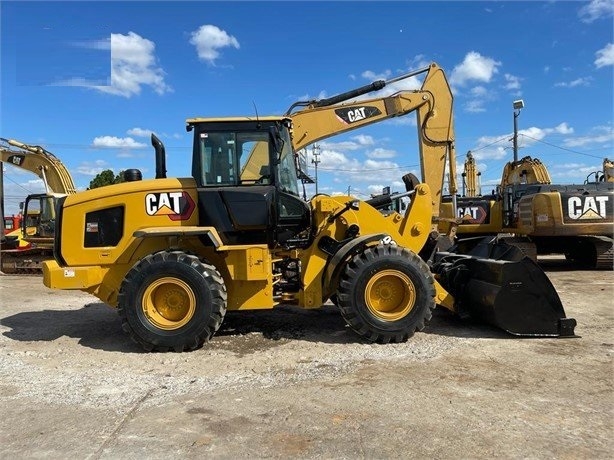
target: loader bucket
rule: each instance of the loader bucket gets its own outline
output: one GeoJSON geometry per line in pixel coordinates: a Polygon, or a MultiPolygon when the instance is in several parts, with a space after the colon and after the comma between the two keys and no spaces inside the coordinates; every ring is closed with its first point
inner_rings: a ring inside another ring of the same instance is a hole
{"type": "Polygon", "coordinates": [[[519,249],[502,241],[487,238],[466,254],[459,254],[453,251],[438,254],[432,270],[439,275],[440,283],[455,297],[455,308],[460,315],[479,319],[515,335],[540,337],[549,336],[574,337],[575,319],[567,318],[561,301],[554,287],[542,269],[519,249]]]}

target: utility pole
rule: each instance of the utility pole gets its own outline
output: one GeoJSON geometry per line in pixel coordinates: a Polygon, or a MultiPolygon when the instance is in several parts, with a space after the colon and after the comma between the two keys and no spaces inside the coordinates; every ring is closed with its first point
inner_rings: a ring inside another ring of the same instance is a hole
{"type": "Polygon", "coordinates": [[[514,112],[513,117],[514,127],[513,142],[513,146],[514,162],[518,162],[518,141],[517,143],[518,132],[517,119],[519,115],[522,108],[524,108],[524,104],[523,100],[517,100],[513,102],[513,106],[514,112]]]}
{"type": "Polygon", "coordinates": [[[312,147],[312,153],[313,157],[311,162],[315,165],[315,190],[316,196],[318,193],[318,165],[320,162],[319,158],[320,152],[320,146],[316,144],[315,143],[312,147]]]}
{"type": "Polygon", "coordinates": [[[3,177],[3,173],[4,163],[0,161],[0,241],[5,242],[4,229],[5,231],[4,224],[4,192],[3,177]]]}

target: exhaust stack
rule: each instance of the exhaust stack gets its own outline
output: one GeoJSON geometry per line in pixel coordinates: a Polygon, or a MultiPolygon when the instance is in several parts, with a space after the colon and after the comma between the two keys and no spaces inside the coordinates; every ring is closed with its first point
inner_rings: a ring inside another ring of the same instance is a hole
{"type": "Polygon", "coordinates": [[[155,150],[156,162],[156,174],[155,178],[158,179],[162,178],[166,178],[166,161],[165,148],[163,144],[156,135],[152,133],[151,136],[151,143],[155,150]]]}

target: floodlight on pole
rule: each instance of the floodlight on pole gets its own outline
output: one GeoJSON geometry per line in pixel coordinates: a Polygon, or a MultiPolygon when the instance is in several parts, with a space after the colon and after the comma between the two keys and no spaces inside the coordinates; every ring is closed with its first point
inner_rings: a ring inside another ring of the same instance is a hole
{"type": "Polygon", "coordinates": [[[518,162],[518,144],[517,140],[518,134],[518,130],[517,119],[521,111],[524,107],[524,101],[521,99],[513,101],[513,106],[514,112],[513,117],[514,127],[513,142],[513,146],[514,162],[518,162]]]}

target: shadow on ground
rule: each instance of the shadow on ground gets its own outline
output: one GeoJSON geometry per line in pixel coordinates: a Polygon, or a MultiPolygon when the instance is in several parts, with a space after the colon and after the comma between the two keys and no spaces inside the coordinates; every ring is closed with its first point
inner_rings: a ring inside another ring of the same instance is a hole
{"type": "MultiPolygon", "coordinates": [[[[334,305],[326,305],[320,309],[307,310],[292,306],[283,305],[272,310],[237,312],[228,312],[221,327],[208,347],[219,348],[228,347],[232,349],[234,339],[241,353],[245,353],[251,344],[257,350],[261,341],[298,340],[338,344],[361,342],[365,342],[349,328],[334,305]]],[[[0,325],[10,329],[2,333],[7,338],[19,341],[54,341],[64,336],[78,339],[80,345],[94,349],[132,353],[139,353],[143,351],[122,331],[121,321],[115,310],[102,303],[91,303],[77,310],[47,310],[22,312],[0,319],[0,325]]],[[[423,332],[430,334],[459,337],[498,338],[510,338],[507,334],[490,326],[460,319],[445,310],[436,309],[430,322],[423,332]]]]}

